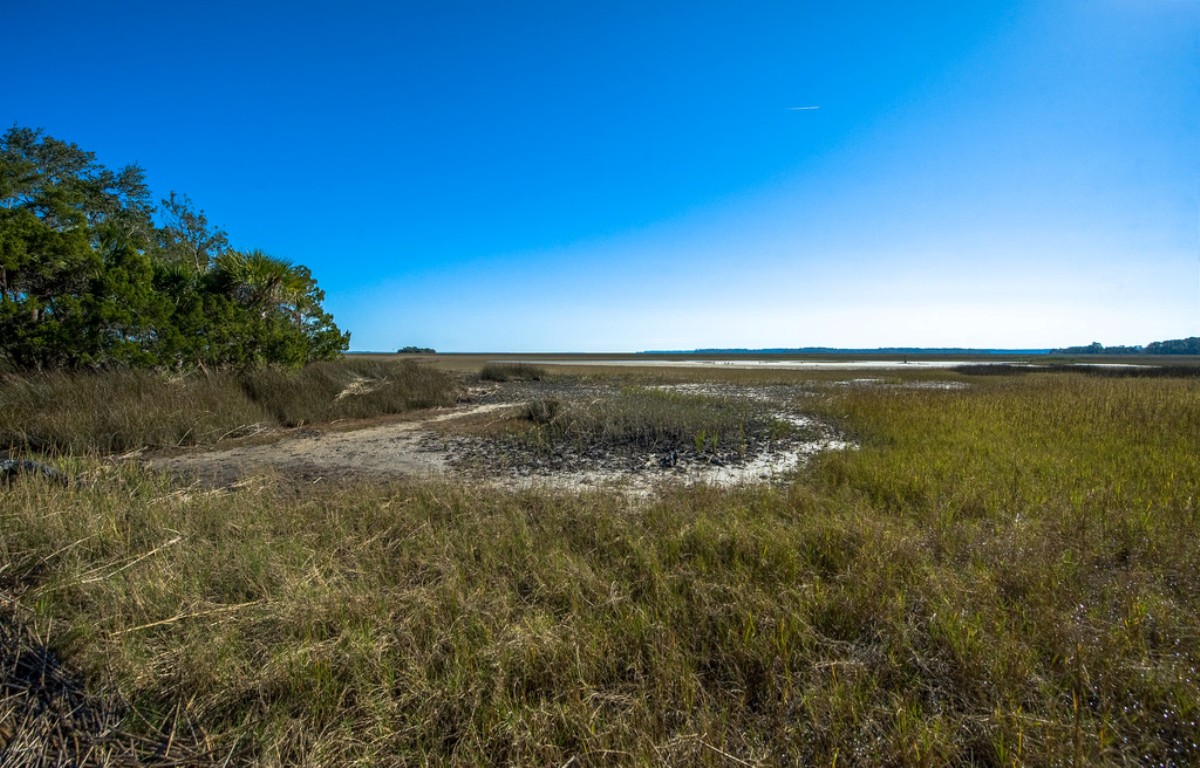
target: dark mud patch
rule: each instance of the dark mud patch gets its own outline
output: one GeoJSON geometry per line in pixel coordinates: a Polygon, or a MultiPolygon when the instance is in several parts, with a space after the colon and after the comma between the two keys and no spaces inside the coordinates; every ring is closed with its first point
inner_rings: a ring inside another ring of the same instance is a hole
{"type": "Polygon", "coordinates": [[[831,427],[803,413],[799,405],[813,393],[798,387],[689,384],[636,387],[607,386],[584,380],[557,379],[543,382],[525,382],[498,392],[512,407],[496,414],[490,423],[463,431],[457,423],[424,438],[424,446],[446,452],[451,467],[466,475],[513,485],[537,483],[570,487],[625,485],[640,491],[662,482],[731,484],[781,479],[814,452],[847,447],[831,427]]]}

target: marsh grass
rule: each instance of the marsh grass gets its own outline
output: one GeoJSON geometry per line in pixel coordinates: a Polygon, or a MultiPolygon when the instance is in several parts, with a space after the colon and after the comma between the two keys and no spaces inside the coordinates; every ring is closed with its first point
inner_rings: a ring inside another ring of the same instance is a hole
{"type": "Polygon", "coordinates": [[[540,381],[546,378],[546,371],[543,367],[528,363],[510,362],[486,363],[480,371],[479,378],[484,381],[504,382],[511,381],[540,381]]]}
{"type": "Polygon", "coordinates": [[[504,417],[492,418],[483,429],[444,428],[453,436],[453,465],[472,474],[544,475],[571,471],[619,473],[638,472],[651,467],[701,466],[738,464],[757,455],[793,444],[798,438],[824,436],[824,428],[804,430],[773,411],[787,404],[753,399],[742,394],[683,392],[654,387],[632,386],[618,387],[581,379],[540,392],[532,387],[534,397],[504,417]]]}
{"type": "Polygon", "coordinates": [[[12,375],[0,378],[0,448],[76,454],[123,452],[143,447],[211,442],[271,422],[268,412],[243,394],[233,373],[169,375],[148,371],[116,370],[88,374],[58,372],[33,375],[12,375]]]}
{"type": "Polygon", "coordinates": [[[1200,761],[1200,511],[1200,391],[1194,382],[1045,375],[1004,379],[960,391],[841,388],[818,402],[824,414],[858,436],[861,449],[821,457],[789,487],[669,488],[642,505],[618,495],[503,492],[470,484],[338,482],[299,488],[268,475],[233,493],[203,492],[125,467],[93,486],[64,488],[25,479],[0,492],[0,558],[6,597],[53,633],[55,647],[93,686],[129,703],[128,729],[186,733],[215,754],[261,765],[729,765],[1188,765],[1200,761]]]}
{"type": "Polygon", "coordinates": [[[267,426],[285,426],[344,418],[364,418],[454,402],[456,383],[449,375],[411,363],[388,364],[354,360],[335,363],[317,363],[297,371],[266,369],[239,374],[224,371],[170,375],[151,371],[117,370],[86,374],[55,373],[0,377],[0,448],[51,453],[115,453],[139,448],[211,443],[267,426]]]}
{"type": "Polygon", "coordinates": [[[1146,362],[1140,357],[1137,363],[1102,364],[1082,363],[1020,364],[969,364],[956,367],[955,372],[971,376],[1010,376],[1043,373],[1068,373],[1107,378],[1200,378],[1200,365],[1186,362],[1168,361],[1146,362]]]}
{"type": "Polygon", "coordinates": [[[358,419],[404,412],[415,409],[454,404],[455,388],[453,380],[442,372],[412,362],[384,363],[367,360],[345,360],[337,362],[311,364],[297,372],[265,367],[242,375],[239,381],[250,400],[262,406],[282,425],[289,426],[340,419],[358,419]]]}
{"type": "Polygon", "coordinates": [[[562,412],[562,401],[556,398],[540,397],[527,402],[520,410],[520,418],[538,425],[546,426],[553,424],[562,412]]]}
{"type": "Polygon", "coordinates": [[[784,438],[789,432],[790,425],[763,409],[762,404],[738,396],[697,394],[642,387],[625,387],[614,393],[556,403],[552,411],[540,400],[531,401],[524,410],[525,418],[534,423],[534,441],[541,445],[567,444],[630,452],[691,450],[698,454],[708,452],[715,454],[724,449],[745,449],[748,443],[784,438]]]}
{"type": "Polygon", "coordinates": [[[709,437],[717,441],[722,434],[729,438],[767,424],[771,419],[751,402],[739,398],[690,394],[628,386],[612,399],[599,399],[568,410],[560,423],[566,436],[581,436],[613,444],[630,444],[641,448],[688,447],[695,439],[709,437]]]}

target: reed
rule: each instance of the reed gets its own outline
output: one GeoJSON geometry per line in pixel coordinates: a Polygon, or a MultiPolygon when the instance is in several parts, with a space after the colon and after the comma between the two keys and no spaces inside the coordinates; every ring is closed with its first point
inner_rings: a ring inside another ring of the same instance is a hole
{"type": "Polygon", "coordinates": [[[226,371],[173,374],[140,370],[114,370],[91,373],[55,373],[0,376],[0,450],[79,454],[108,454],[145,448],[210,443],[265,428],[350,418],[367,418],[455,402],[457,381],[443,372],[411,363],[382,363],[354,360],[335,363],[315,363],[297,371],[268,368],[240,373],[226,371]]]}

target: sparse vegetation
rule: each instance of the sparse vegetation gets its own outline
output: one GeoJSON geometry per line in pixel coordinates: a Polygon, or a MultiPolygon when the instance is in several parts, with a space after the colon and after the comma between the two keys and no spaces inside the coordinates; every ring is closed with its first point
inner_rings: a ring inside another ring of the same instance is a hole
{"type": "Polygon", "coordinates": [[[715,387],[705,392],[679,391],[672,387],[600,386],[565,377],[553,388],[554,396],[539,396],[528,401],[508,419],[494,419],[482,435],[454,441],[453,464],[474,474],[552,475],[564,471],[590,471],[602,469],[606,473],[629,473],[656,466],[663,469],[737,466],[777,449],[785,450],[802,438],[818,439],[828,436],[825,428],[800,428],[779,410],[789,408],[786,395],[782,400],[749,398],[752,391],[735,387],[715,387]]]}
{"type": "MultiPolygon", "coordinates": [[[[973,378],[969,390],[819,386],[812,405],[859,439],[860,449],[821,456],[786,487],[670,488],[641,505],[619,495],[504,492],[469,484],[332,482],[301,489],[268,475],[238,493],[202,492],[123,466],[91,486],[63,488],[30,477],[0,491],[0,582],[14,617],[47,637],[92,687],[125,704],[125,728],[162,755],[163,744],[255,764],[612,765],[1189,765],[1200,759],[1200,390],[1195,379],[1120,379],[1043,372],[1019,377],[973,378]]],[[[630,391],[622,409],[575,414],[538,405],[536,421],[636,436],[676,435],[659,413],[709,414],[713,404],[630,391]]],[[[711,423],[686,416],[682,440],[711,423]]]]}
{"type": "Polygon", "coordinates": [[[542,397],[529,401],[520,412],[522,418],[538,425],[549,425],[555,422],[562,410],[562,402],[554,398],[542,397]]]}
{"type": "Polygon", "coordinates": [[[572,403],[543,425],[550,440],[595,444],[608,448],[646,451],[683,450],[695,447],[697,453],[718,449],[723,436],[729,445],[765,437],[774,428],[779,429],[778,421],[760,405],[739,397],[684,393],[675,391],[637,387],[627,387],[610,396],[593,398],[585,402],[572,403]]]}

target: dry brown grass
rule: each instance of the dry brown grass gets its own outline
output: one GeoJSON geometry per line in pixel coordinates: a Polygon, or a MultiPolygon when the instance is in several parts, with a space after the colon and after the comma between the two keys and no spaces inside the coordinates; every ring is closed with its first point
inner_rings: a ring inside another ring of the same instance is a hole
{"type": "Polygon", "coordinates": [[[0,449],[80,454],[111,453],[143,448],[213,443],[225,438],[256,432],[266,426],[288,426],[337,419],[359,419],[454,403],[457,382],[445,373],[413,364],[346,361],[338,363],[316,363],[298,371],[263,369],[244,373],[220,372],[170,375],[151,371],[118,370],[89,374],[56,373],[0,376],[0,449]]]}

